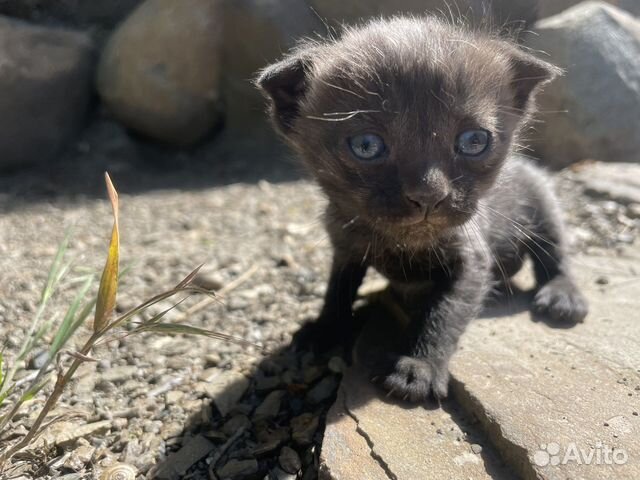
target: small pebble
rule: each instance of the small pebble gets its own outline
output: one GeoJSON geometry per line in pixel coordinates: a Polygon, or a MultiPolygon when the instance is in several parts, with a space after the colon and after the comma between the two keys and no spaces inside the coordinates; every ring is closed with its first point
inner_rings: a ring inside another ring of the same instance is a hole
{"type": "Polygon", "coordinates": [[[483,447],[481,445],[477,444],[473,443],[475,444],[471,444],[471,449],[474,454],[479,454],[483,451],[483,447]]]}
{"type": "Polygon", "coordinates": [[[33,357],[31,359],[29,363],[28,368],[32,370],[38,370],[42,368],[48,360],[49,356],[48,351],[43,351],[38,353],[33,357]]]}
{"type": "Polygon", "coordinates": [[[279,438],[273,438],[268,441],[264,443],[259,444],[258,446],[253,449],[252,454],[256,456],[256,457],[260,457],[267,456],[278,449],[284,440],[279,438]]]}
{"type": "Polygon", "coordinates": [[[291,422],[292,438],[295,443],[302,446],[306,446],[311,444],[313,440],[313,437],[319,425],[319,418],[310,413],[305,413],[292,419],[291,422]]]}
{"type": "Polygon", "coordinates": [[[280,377],[275,375],[273,376],[265,376],[259,375],[255,377],[255,387],[256,391],[260,392],[273,390],[278,387],[281,383],[280,377]]]}
{"type": "Polygon", "coordinates": [[[168,391],[165,397],[165,401],[167,405],[172,405],[176,404],[182,400],[185,394],[183,391],[177,390],[168,391]]]}
{"type": "Polygon", "coordinates": [[[328,368],[334,373],[343,373],[346,369],[346,365],[344,361],[341,357],[335,356],[330,359],[330,360],[328,364],[328,368]]]}
{"type": "Polygon", "coordinates": [[[309,366],[304,369],[303,374],[303,381],[307,384],[311,384],[318,380],[323,374],[323,370],[316,366],[309,366]]]}
{"type": "Polygon", "coordinates": [[[233,459],[217,470],[218,477],[222,479],[242,477],[255,474],[258,470],[258,463],[256,459],[249,459],[243,460],[233,459]]]}
{"type": "Polygon", "coordinates": [[[239,414],[234,416],[226,422],[224,424],[222,427],[222,432],[229,436],[230,436],[237,432],[238,430],[245,429],[251,426],[251,422],[246,415],[239,414]]]}
{"type": "Polygon", "coordinates": [[[296,474],[291,474],[284,471],[277,467],[273,470],[272,474],[271,479],[276,480],[296,480],[297,476],[296,474]]]}
{"type": "Polygon", "coordinates": [[[338,379],[334,376],[329,376],[324,378],[309,391],[306,396],[307,401],[312,404],[319,404],[330,398],[335,392],[338,386],[338,379]]]}
{"type": "Polygon", "coordinates": [[[281,449],[278,461],[279,461],[280,466],[284,471],[288,473],[293,474],[297,473],[302,468],[302,464],[299,456],[296,451],[289,447],[286,446],[281,449]]]}
{"type": "Polygon", "coordinates": [[[280,410],[282,398],[284,397],[285,393],[283,390],[277,390],[268,394],[264,400],[256,409],[253,415],[254,419],[260,419],[271,418],[277,416],[280,410]]]}

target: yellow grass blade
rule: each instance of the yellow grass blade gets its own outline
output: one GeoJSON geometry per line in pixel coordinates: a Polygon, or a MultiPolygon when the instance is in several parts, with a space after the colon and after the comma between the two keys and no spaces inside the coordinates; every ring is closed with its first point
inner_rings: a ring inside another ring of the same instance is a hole
{"type": "Polygon", "coordinates": [[[93,328],[95,332],[101,331],[107,324],[109,318],[115,307],[118,284],[119,254],[118,194],[108,174],[109,173],[105,173],[105,180],[110,201],[112,207],[114,220],[110,245],[106,262],[102,275],[100,283],[96,305],[93,328]]]}

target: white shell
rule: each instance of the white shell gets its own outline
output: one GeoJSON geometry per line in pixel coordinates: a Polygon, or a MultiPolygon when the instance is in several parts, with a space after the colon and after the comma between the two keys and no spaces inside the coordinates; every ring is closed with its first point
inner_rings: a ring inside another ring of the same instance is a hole
{"type": "Polygon", "coordinates": [[[125,464],[116,464],[103,471],[102,475],[100,476],[100,480],[135,480],[137,473],[137,469],[131,465],[125,464]]]}

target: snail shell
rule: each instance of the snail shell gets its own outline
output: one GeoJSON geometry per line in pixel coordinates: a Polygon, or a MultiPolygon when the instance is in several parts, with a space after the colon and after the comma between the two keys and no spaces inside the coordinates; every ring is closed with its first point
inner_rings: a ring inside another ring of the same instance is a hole
{"type": "Polygon", "coordinates": [[[103,471],[102,475],[100,476],[100,480],[135,480],[137,473],[137,469],[131,465],[125,464],[117,464],[110,467],[103,471]]]}

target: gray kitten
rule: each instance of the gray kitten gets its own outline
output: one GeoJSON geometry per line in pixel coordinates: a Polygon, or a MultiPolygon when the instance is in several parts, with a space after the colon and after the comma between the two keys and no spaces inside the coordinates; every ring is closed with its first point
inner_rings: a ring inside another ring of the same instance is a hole
{"type": "Polygon", "coordinates": [[[372,267],[390,279],[390,288],[412,320],[403,334],[403,345],[377,361],[377,377],[384,388],[402,398],[420,402],[430,394],[446,397],[448,382],[448,363],[466,326],[481,310],[485,299],[498,278],[506,280],[520,269],[526,254],[533,259],[538,289],[533,301],[533,310],[554,322],[568,324],[582,321],[587,313],[587,303],[575,285],[567,266],[562,225],[547,177],[529,161],[514,154],[518,134],[534,109],[534,95],[560,71],[499,37],[437,19],[397,17],[346,30],[340,39],[304,44],[260,73],[257,84],[267,95],[274,125],[303,160],[329,198],[325,222],[335,251],[324,307],[318,321],[305,325],[296,338],[325,350],[337,342],[349,345],[354,334],[352,303],[368,267],[372,267]]]}

